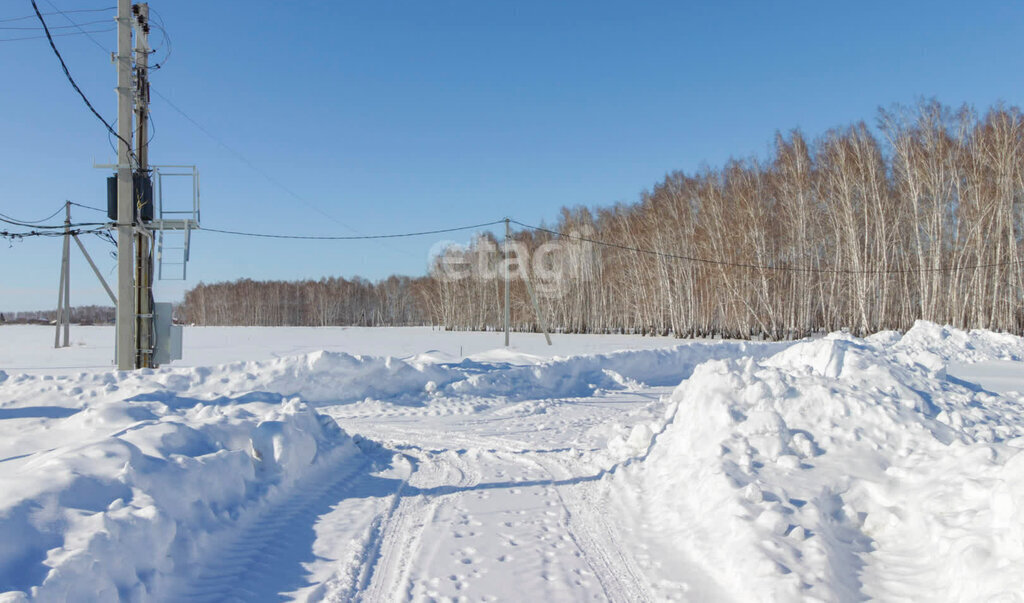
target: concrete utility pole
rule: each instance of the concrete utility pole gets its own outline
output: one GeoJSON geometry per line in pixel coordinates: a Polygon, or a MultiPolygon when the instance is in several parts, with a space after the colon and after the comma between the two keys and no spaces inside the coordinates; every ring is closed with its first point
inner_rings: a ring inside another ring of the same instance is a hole
{"type": "Polygon", "coordinates": [[[116,297],[104,278],[102,274],[78,237],[76,233],[71,236],[78,246],[83,255],[92,269],[94,273],[106,292],[112,303],[116,306],[117,302],[116,297]]]}
{"type": "Polygon", "coordinates": [[[504,295],[504,311],[505,347],[508,347],[510,342],[510,284],[509,255],[510,219],[506,217],[505,222],[504,257],[504,278],[505,282],[504,295]]]}
{"type": "MultiPolygon", "coordinates": [[[[516,253],[518,273],[522,277],[537,318],[538,324],[545,337],[548,346],[553,345],[542,314],[539,305],[529,274],[528,262],[522,258],[516,253]]],[[[505,295],[504,304],[505,347],[509,347],[510,315],[510,302],[509,241],[511,236],[510,229],[510,218],[505,218],[505,227],[504,253],[505,261],[505,295]]]]}
{"type": "MultiPolygon", "coordinates": [[[[135,236],[135,307],[136,319],[135,330],[136,367],[149,368],[153,366],[153,352],[152,337],[153,311],[151,303],[153,272],[151,262],[151,233],[141,228],[135,236]]],[[[134,5],[135,33],[135,81],[136,85],[135,114],[137,122],[136,147],[137,164],[135,173],[143,179],[149,179],[148,148],[149,85],[148,74],[148,58],[150,51],[148,40],[150,27],[148,4],[142,3],[134,5]]],[[[141,187],[134,194],[140,197],[132,204],[139,206],[143,202],[151,204],[153,200],[143,192],[149,187],[141,187]]],[[[142,222],[142,208],[138,206],[139,222],[142,222]]]]}
{"type": "Polygon", "coordinates": [[[61,265],[61,270],[56,317],[55,348],[70,347],[69,339],[71,314],[70,297],[70,241],[73,239],[114,305],[117,305],[116,297],[76,233],[71,231],[71,202],[66,200],[65,209],[66,215],[64,241],[61,265]],[[62,329],[63,330],[63,347],[60,343],[62,329]]]}
{"type": "Polygon", "coordinates": [[[64,244],[64,259],[63,261],[65,273],[64,280],[64,296],[63,305],[64,311],[63,316],[64,320],[63,329],[63,347],[70,347],[69,337],[71,313],[70,298],[70,277],[71,273],[70,264],[70,243],[71,215],[70,202],[66,201],[65,212],[66,214],[64,244]]]}
{"type": "Polygon", "coordinates": [[[55,320],[55,348],[61,347],[60,340],[62,326],[64,335],[63,342],[63,347],[69,347],[70,307],[70,226],[71,222],[70,207],[70,202],[66,200],[66,208],[65,230],[61,266],[60,285],[58,295],[58,302],[55,320]]]}
{"type": "Polygon", "coordinates": [[[130,146],[132,135],[132,85],[131,0],[118,0],[117,11],[117,51],[116,60],[117,72],[118,128],[117,201],[117,224],[118,286],[116,328],[116,357],[118,370],[131,370],[135,368],[136,347],[134,334],[135,316],[133,269],[133,228],[134,220],[132,167],[130,163],[132,150],[130,146]]]}

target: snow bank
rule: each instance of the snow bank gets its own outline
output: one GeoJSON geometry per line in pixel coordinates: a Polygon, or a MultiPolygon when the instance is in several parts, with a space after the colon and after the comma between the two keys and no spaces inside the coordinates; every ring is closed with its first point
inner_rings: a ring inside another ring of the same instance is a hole
{"type": "Polygon", "coordinates": [[[143,601],[166,589],[165,576],[194,562],[213,539],[315,468],[359,454],[350,437],[330,418],[318,414],[297,399],[266,405],[262,417],[239,405],[201,406],[182,412],[160,412],[159,407],[112,401],[89,407],[66,419],[72,429],[94,434],[107,430],[109,435],[32,456],[14,472],[0,475],[0,592],[13,590],[0,597],[16,600],[28,594],[41,601],[143,601]]]}
{"type": "Polygon", "coordinates": [[[499,396],[514,400],[589,396],[600,390],[636,389],[645,386],[675,385],[690,375],[696,366],[710,359],[752,356],[761,357],[790,345],[786,343],[721,342],[693,341],[670,348],[647,350],[632,350],[596,355],[573,356],[545,361],[532,366],[506,365],[488,365],[468,360],[456,365],[446,365],[465,373],[451,380],[444,392],[451,395],[499,396]]]}
{"type": "MultiPolygon", "coordinates": [[[[240,362],[221,366],[50,376],[0,373],[0,420],[0,448],[0,592],[16,599],[24,592],[40,600],[142,600],[167,592],[166,575],[188,573],[208,544],[297,484],[316,469],[358,454],[351,438],[331,419],[316,413],[311,406],[349,403],[371,398],[402,404],[429,404],[443,398],[533,400],[590,395],[600,389],[621,389],[678,382],[706,359],[770,353],[772,346],[730,342],[692,342],[672,348],[551,359],[498,351],[454,363],[448,354],[426,354],[406,360],[323,352],[259,362],[240,362]]],[[[650,441],[651,433],[639,433],[623,445],[638,446],[650,441]]]]}
{"type": "Polygon", "coordinates": [[[601,389],[637,388],[646,385],[673,385],[689,375],[695,366],[709,359],[767,355],[790,344],[697,341],[662,349],[621,351],[607,354],[558,357],[548,360],[539,357],[497,350],[455,362],[440,354],[421,354],[406,360],[390,357],[358,356],[335,352],[321,352],[271,361],[238,363],[210,370],[196,369],[186,372],[188,379],[167,385],[188,392],[206,391],[212,386],[231,395],[254,391],[299,397],[311,403],[342,403],[371,399],[410,404],[423,403],[435,397],[497,397],[513,400],[588,396],[601,389]]]}
{"type": "Polygon", "coordinates": [[[923,600],[987,599],[1023,600],[1018,577],[1024,574],[1024,393],[1000,395],[946,373],[951,362],[1013,362],[1024,358],[1024,339],[980,331],[964,332],[921,322],[905,335],[883,333],[862,340],[839,334],[797,343],[686,342],[673,348],[547,359],[497,350],[460,361],[440,351],[403,359],[327,352],[202,368],[54,376],[0,375],[0,501],[0,591],[15,600],[27,593],[41,600],[143,600],[168,593],[167,575],[196,565],[206,550],[245,520],[268,510],[315,477],[360,454],[349,435],[314,407],[373,399],[400,404],[444,404],[446,399],[526,401],[525,412],[543,414],[550,399],[592,396],[595,392],[677,384],[668,415],[609,439],[608,454],[616,460],[631,458],[608,477],[638,503],[631,508],[689,564],[700,566],[726,594],[740,600],[819,598],[825,600],[910,597],[923,600]]]}
{"type": "Polygon", "coordinates": [[[902,337],[888,333],[874,336],[868,340],[881,345],[887,339],[893,343],[892,350],[900,359],[918,362],[937,359],[943,362],[977,362],[995,360],[1007,360],[1020,361],[1024,360],[1024,339],[1013,335],[982,330],[974,330],[966,331],[925,321],[919,321],[902,337]]]}
{"type": "Polygon", "coordinates": [[[976,331],[968,333],[919,322],[905,337],[879,336],[865,341],[841,335],[799,343],[765,359],[729,359],[704,363],[674,392],[675,418],[657,438],[645,460],[626,467],[615,479],[640,494],[645,515],[687,560],[695,562],[736,600],[858,600],[863,598],[933,600],[1024,600],[1020,581],[1024,571],[1024,416],[1018,401],[947,380],[941,365],[951,359],[1009,357],[1024,349],[1022,339],[976,331]]]}
{"type": "Polygon", "coordinates": [[[749,356],[762,357],[790,345],[783,343],[719,342],[694,341],[664,349],[622,351],[608,354],[559,357],[552,359],[496,352],[480,355],[490,360],[470,359],[450,363],[441,355],[423,354],[404,360],[392,357],[361,356],[324,351],[266,361],[241,362],[213,367],[149,370],[126,373],[105,373],[58,377],[21,375],[9,380],[11,388],[3,392],[15,399],[22,395],[34,398],[61,395],[64,404],[85,405],[96,399],[118,399],[136,402],[156,402],[176,410],[198,405],[261,402],[295,396],[310,404],[341,404],[373,399],[399,404],[424,404],[435,398],[494,397],[513,401],[534,399],[589,396],[600,390],[635,389],[639,387],[673,385],[690,375],[696,365],[709,359],[749,356]]]}

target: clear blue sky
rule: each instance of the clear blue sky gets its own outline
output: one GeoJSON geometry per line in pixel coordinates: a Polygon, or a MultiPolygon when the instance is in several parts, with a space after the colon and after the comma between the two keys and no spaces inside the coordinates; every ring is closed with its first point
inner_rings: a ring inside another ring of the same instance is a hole
{"type": "MultiPolygon", "coordinates": [[[[561,206],[631,203],[668,172],[721,164],[729,158],[765,154],[776,131],[799,127],[810,136],[861,120],[874,124],[878,107],[934,96],[946,104],[969,103],[982,110],[997,101],[1020,105],[1024,84],[1024,4],[1013,2],[496,2],[214,2],[153,0],[173,41],[173,53],[151,84],[230,147],[302,198],[300,203],[200,131],[154,95],[152,163],[197,163],[201,170],[204,226],[296,234],[348,234],[411,231],[490,221],[508,215],[532,223],[553,219],[561,206]]],[[[45,39],[0,43],[0,212],[24,219],[42,218],[67,199],[91,205],[105,204],[104,173],[90,166],[113,158],[105,132],[67,83],[45,39]]],[[[186,286],[241,277],[288,279],[425,273],[428,249],[442,237],[366,243],[275,242],[199,232],[194,238],[189,281],[158,285],[157,299],[178,300],[186,286]]],[[[55,307],[60,239],[38,239],[0,245],[0,310],[23,310],[55,307]]],[[[80,85],[107,120],[116,117],[115,72],[106,53],[82,35],[55,39],[80,85]]],[[[73,304],[105,303],[104,295],[84,262],[74,255],[73,304]]],[[[0,19],[33,14],[29,0],[1,0],[0,19]]],[[[113,279],[110,247],[93,240],[88,245],[113,279]]],[[[63,10],[110,6],[112,2],[48,0],[63,10]]],[[[113,31],[94,35],[111,50],[116,45],[113,31]]],[[[108,13],[78,13],[80,23],[106,18],[108,13]]],[[[0,39],[39,32],[0,29],[0,39]]],[[[67,26],[63,17],[53,14],[48,23],[67,26]]],[[[37,0],[44,12],[54,12],[47,0],[37,0]]],[[[0,26],[33,26],[30,19],[0,26]]],[[[76,220],[96,217],[76,209],[76,220]]]]}

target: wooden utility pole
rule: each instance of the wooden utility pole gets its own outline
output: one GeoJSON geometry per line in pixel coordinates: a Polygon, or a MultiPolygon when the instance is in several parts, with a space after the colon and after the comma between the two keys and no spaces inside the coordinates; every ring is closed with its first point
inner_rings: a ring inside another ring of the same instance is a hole
{"type": "Polygon", "coordinates": [[[135,173],[141,184],[134,193],[136,198],[134,202],[139,227],[135,235],[135,332],[136,368],[149,368],[153,366],[153,328],[152,283],[153,275],[151,257],[152,233],[144,228],[143,204],[149,204],[148,212],[152,210],[153,196],[147,193],[152,187],[141,186],[143,180],[148,181],[150,177],[148,157],[149,82],[148,78],[149,34],[150,28],[148,3],[134,4],[133,12],[135,35],[135,114],[137,126],[135,139],[137,164],[135,173]]]}
{"type": "Polygon", "coordinates": [[[136,368],[135,321],[135,285],[133,277],[133,231],[134,227],[133,180],[131,160],[131,140],[133,131],[132,94],[131,0],[117,0],[117,52],[116,56],[118,112],[117,214],[117,251],[118,269],[116,331],[116,357],[118,370],[131,370],[136,368]]]}

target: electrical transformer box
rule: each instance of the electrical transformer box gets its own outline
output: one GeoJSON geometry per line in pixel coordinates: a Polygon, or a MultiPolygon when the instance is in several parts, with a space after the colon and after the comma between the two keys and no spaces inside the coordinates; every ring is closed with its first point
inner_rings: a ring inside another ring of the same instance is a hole
{"type": "Polygon", "coordinates": [[[169,303],[155,303],[153,324],[155,340],[153,362],[156,367],[182,358],[182,340],[183,330],[180,325],[174,325],[172,320],[173,306],[169,303]]]}
{"type": "MultiPolygon", "coordinates": [[[[148,176],[136,173],[133,177],[133,200],[134,216],[141,221],[149,222],[154,219],[153,182],[148,176]]],[[[116,222],[118,218],[117,187],[117,176],[107,177],[107,209],[108,219],[116,222]]]]}

